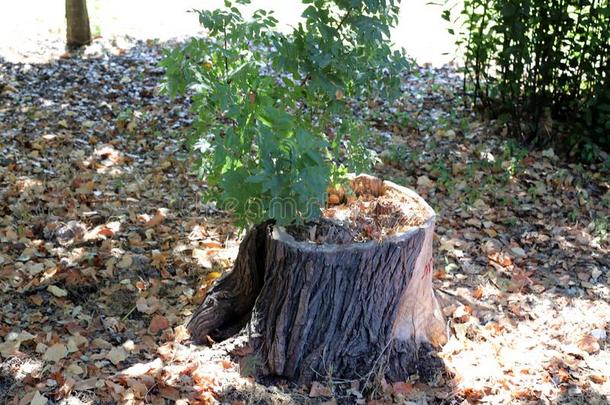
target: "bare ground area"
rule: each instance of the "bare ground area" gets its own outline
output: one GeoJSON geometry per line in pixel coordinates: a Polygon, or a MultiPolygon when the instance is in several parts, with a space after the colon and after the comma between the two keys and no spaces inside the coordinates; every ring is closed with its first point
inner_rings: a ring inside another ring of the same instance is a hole
{"type": "MultiPolygon", "coordinates": [[[[163,0],[87,0],[92,35],[121,43],[124,36],[140,40],[157,39],[162,41],[196,35],[201,31],[197,18],[187,11],[195,9],[215,9],[223,6],[224,0],[174,0],[170,2],[163,0]]],[[[18,0],[4,5],[0,18],[0,55],[13,62],[24,61],[38,63],[53,59],[64,53],[65,27],[64,0],[18,0]]],[[[398,46],[405,47],[419,63],[432,63],[437,67],[454,59],[453,37],[447,32],[448,24],[441,16],[442,6],[422,1],[404,1],[401,6],[399,25],[392,30],[392,39],[398,46]]],[[[273,10],[282,29],[296,25],[305,5],[297,0],[272,1],[268,0],[253,0],[251,4],[244,7],[246,15],[259,8],[273,10]]],[[[462,4],[459,0],[455,4],[462,4]]]]}
{"type": "Polygon", "coordinates": [[[10,403],[155,403],[406,403],[459,403],[463,401],[497,403],[607,403],[609,399],[610,334],[609,166],[568,163],[550,149],[530,152],[504,139],[497,123],[477,120],[459,100],[460,79],[453,70],[418,68],[404,74],[404,97],[394,106],[381,103],[363,112],[379,134],[370,142],[381,158],[374,174],[415,189],[431,203],[438,213],[435,246],[435,285],[443,304],[451,337],[440,353],[449,372],[433,384],[424,385],[416,379],[390,385],[373,374],[359,382],[341,382],[329,375],[310,387],[297,387],[281,380],[254,380],[255,354],[236,364],[227,354],[233,341],[212,349],[189,345],[184,324],[212,282],[231,266],[241,236],[226,215],[199,201],[198,192],[204,184],[191,173],[192,158],[181,140],[182,131],[189,127],[188,100],[171,101],[159,94],[161,45],[153,42],[123,45],[99,41],[82,54],[41,64],[22,65],[5,62],[0,65],[0,286],[0,403],[10,403]]]}

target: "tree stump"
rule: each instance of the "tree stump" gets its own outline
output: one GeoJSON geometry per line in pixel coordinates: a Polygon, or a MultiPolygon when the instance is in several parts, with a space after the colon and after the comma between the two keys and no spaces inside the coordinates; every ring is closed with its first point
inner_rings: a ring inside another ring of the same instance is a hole
{"type": "Polygon", "coordinates": [[[366,192],[376,196],[391,188],[416,200],[425,207],[426,220],[422,225],[378,241],[338,245],[298,242],[283,229],[269,221],[254,227],[247,234],[241,245],[233,270],[217,282],[190,320],[188,328],[195,342],[224,339],[246,327],[253,347],[264,372],[303,383],[329,378],[357,379],[381,371],[390,381],[403,381],[416,372],[424,379],[430,379],[441,363],[439,359],[429,355],[432,345],[443,344],[446,338],[444,322],[432,288],[432,244],[435,214],[426,202],[413,191],[390,182],[362,175],[352,179],[352,188],[356,194],[366,192]]]}

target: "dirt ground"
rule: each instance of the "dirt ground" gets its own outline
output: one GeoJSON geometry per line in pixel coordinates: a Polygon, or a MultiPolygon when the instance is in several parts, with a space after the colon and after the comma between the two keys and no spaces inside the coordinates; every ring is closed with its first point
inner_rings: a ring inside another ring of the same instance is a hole
{"type": "Polygon", "coordinates": [[[197,197],[204,184],[191,173],[192,157],[181,141],[181,132],[191,124],[187,99],[169,100],[157,92],[163,72],[156,66],[166,43],[100,39],[82,53],[46,63],[21,64],[4,61],[0,66],[0,253],[0,403],[214,403],[430,403],[607,403],[610,395],[608,335],[610,331],[609,168],[602,163],[587,165],[568,162],[549,149],[531,152],[504,138],[499,124],[476,119],[459,98],[460,77],[450,68],[415,68],[404,75],[404,97],[393,106],[382,102],[363,113],[377,134],[369,143],[381,158],[374,173],[419,191],[438,213],[435,244],[435,286],[442,301],[451,337],[440,353],[448,372],[433,384],[423,385],[414,378],[395,385],[378,379],[367,385],[326,380],[309,387],[295,387],[284,381],[255,382],[249,375],[254,365],[233,363],[222,346],[212,349],[188,345],[184,322],[205,294],[205,288],[231,266],[240,238],[227,216],[197,197]]]}
{"type": "MultiPolygon", "coordinates": [[[[174,0],[170,2],[161,0],[87,0],[93,36],[98,35],[108,40],[114,39],[120,41],[123,36],[141,40],[156,39],[163,41],[195,35],[200,31],[197,19],[187,11],[194,9],[213,9],[222,6],[223,0],[174,0]]],[[[64,52],[65,29],[64,0],[18,0],[3,6],[3,11],[0,15],[0,56],[11,62],[27,61],[42,62],[60,55],[64,52]]],[[[441,18],[442,7],[428,4],[426,0],[409,0],[402,3],[399,25],[392,31],[392,40],[399,46],[403,47],[420,63],[430,62],[437,66],[441,66],[455,58],[452,36],[448,34],[446,22],[441,18]]],[[[245,8],[247,12],[262,8],[274,10],[281,26],[286,27],[297,23],[304,6],[299,0],[272,1],[268,0],[253,0],[251,5],[245,8]]]]}

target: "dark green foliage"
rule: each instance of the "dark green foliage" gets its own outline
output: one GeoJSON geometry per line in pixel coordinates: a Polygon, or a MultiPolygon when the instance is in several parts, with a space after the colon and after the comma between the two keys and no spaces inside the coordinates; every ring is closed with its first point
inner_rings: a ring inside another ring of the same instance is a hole
{"type": "Polygon", "coordinates": [[[369,151],[362,145],[366,130],[354,112],[354,103],[378,96],[393,97],[398,95],[399,75],[406,62],[402,52],[392,52],[388,42],[390,26],[396,23],[398,7],[394,0],[307,0],[302,22],[289,35],[278,32],[273,14],[259,9],[247,22],[233,3],[225,2],[226,9],[198,12],[201,24],[207,29],[209,38],[192,40],[183,46],[168,52],[162,64],[166,69],[165,89],[172,95],[193,91],[193,112],[198,116],[192,145],[201,151],[200,172],[210,186],[206,197],[219,202],[223,208],[233,211],[239,224],[256,223],[268,218],[287,223],[315,218],[326,201],[326,189],[348,172],[366,170],[370,161],[369,151]]]}
{"type": "MultiPolygon", "coordinates": [[[[466,0],[458,20],[463,22],[463,31],[458,33],[457,43],[463,48],[465,60],[465,84],[483,106],[507,123],[510,134],[541,145],[553,140],[565,142],[563,146],[581,146],[580,150],[585,152],[592,141],[603,148],[610,149],[610,2],[605,0],[466,0]]],[[[448,10],[442,15],[450,21],[451,16],[448,10]]]]}

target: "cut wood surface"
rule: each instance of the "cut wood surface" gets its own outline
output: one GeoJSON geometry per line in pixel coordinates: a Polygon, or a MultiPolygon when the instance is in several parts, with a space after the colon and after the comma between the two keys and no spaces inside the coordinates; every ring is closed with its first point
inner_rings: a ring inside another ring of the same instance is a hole
{"type": "Polygon", "coordinates": [[[432,289],[432,242],[435,216],[433,210],[413,191],[390,182],[363,175],[351,179],[355,194],[366,192],[378,195],[390,188],[413,198],[426,209],[427,218],[421,225],[379,241],[334,245],[297,241],[280,227],[267,223],[254,227],[243,240],[233,271],[221,279],[212,289],[189,323],[189,330],[196,341],[206,342],[209,336],[213,339],[223,339],[243,326],[247,327],[253,347],[265,373],[281,376],[301,382],[308,382],[329,377],[362,378],[371,373],[383,372],[392,381],[404,380],[415,373],[428,380],[439,367],[440,360],[430,355],[431,347],[445,342],[445,330],[440,310],[432,289]]]}

